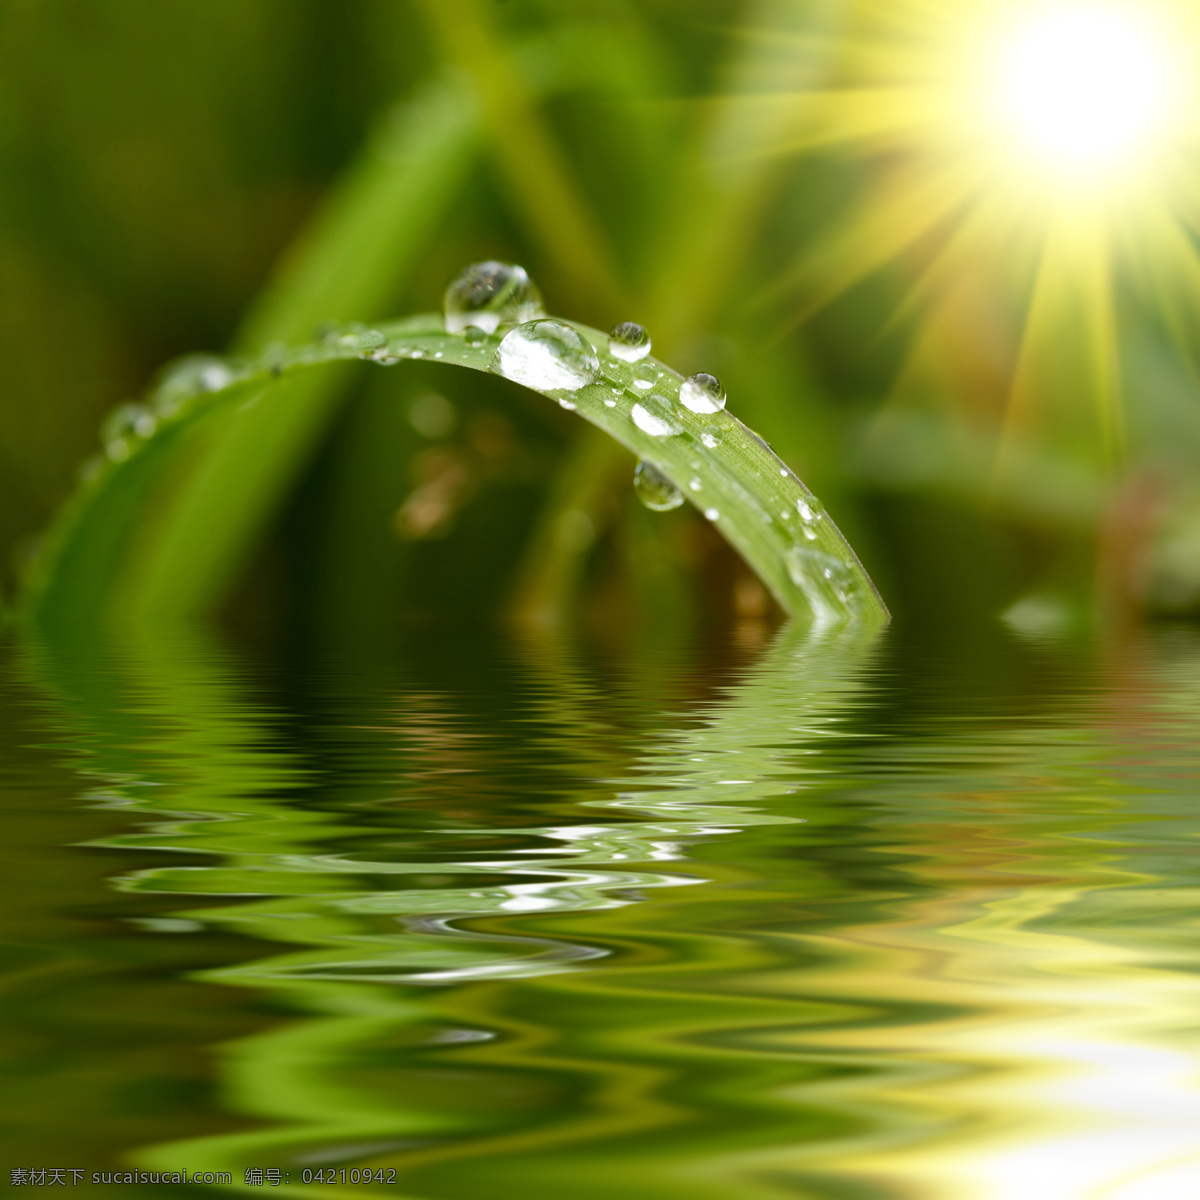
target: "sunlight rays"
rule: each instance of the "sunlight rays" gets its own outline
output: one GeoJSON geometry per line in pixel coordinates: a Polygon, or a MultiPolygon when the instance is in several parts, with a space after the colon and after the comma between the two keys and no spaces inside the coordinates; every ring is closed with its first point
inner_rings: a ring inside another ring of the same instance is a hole
{"type": "MultiPolygon", "coordinates": [[[[1011,347],[1011,396],[1003,430],[1047,433],[1108,464],[1119,464],[1123,451],[1121,365],[1122,307],[1128,294],[1182,331],[1199,306],[1200,262],[1196,247],[1200,191],[1198,97],[1200,23],[1179,0],[1125,3],[1120,0],[1027,0],[1014,4],[952,0],[859,0],[825,51],[827,67],[819,87],[784,95],[747,95],[745,103],[791,109],[776,144],[757,153],[838,157],[859,170],[858,199],[778,273],[772,293],[791,292],[801,320],[891,263],[910,283],[892,321],[924,316],[962,279],[984,277],[998,304],[1022,311],[1025,331],[1011,347]]],[[[795,50],[808,59],[819,52],[809,38],[795,50]]]]}

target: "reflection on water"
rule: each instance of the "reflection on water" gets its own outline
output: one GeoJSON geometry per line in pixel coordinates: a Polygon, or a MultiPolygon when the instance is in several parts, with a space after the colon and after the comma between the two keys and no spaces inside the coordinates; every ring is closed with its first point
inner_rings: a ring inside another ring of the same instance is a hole
{"type": "Polygon", "coordinates": [[[292,1190],[416,1196],[758,1197],[1136,1200],[1200,1196],[1200,1090],[1195,1059],[1200,637],[1166,632],[1111,652],[999,640],[922,647],[893,632],[878,638],[791,630],[741,665],[682,654],[622,663],[557,643],[482,642],[466,651],[426,636],[401,665],[364,671],[254,664],[198,634],[97,649],[26,647],[8,654],[1,691],[5,844],[11,848],[4,1006],[16,1086],[7,1089],[8,1165],[213,1170],[279,1169],[292,1190]],[[396,1186],[304,1185],[306,1171],[395,1168],[396,1186]]]}

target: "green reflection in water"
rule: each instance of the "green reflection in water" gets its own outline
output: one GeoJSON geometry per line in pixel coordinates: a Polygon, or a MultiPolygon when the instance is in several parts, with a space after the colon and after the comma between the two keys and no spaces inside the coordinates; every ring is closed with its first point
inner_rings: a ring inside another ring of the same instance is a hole
{"type": "Polygon", "coordinates": [[[1119,661],[1009,648],[1017,664],[908,657],[895,639],[785,631],[749,669],[717,688],[669,664],[613,673],[556,644],[532,644],[461,674],[413,671],[399,679],[325,675],[280,683],[274,705],[252,673],[200,636],[126,645],[104,661],[41,649],[30,662],[73,721],[71,741],[127,826],[98,840],[133,863],[115,879],[124,896],[172,904],[145,929],[235,938],[242,949],[190,974],[198,994],[242,992],[269,1009],[258,1028],[215,1051],[224,1131],[160,1139],[131,1153],[143,1166],[219,1170],[281,1166],[298,1192],[304,1168],[396,1167],[395,1196],[549,1195],[659,1197],[1060,1197],[1123,1200],[1200,1194],[1200,1095],[1195,1082],[1195,871],[1200,653],[1184,634],[1132,646],[1119,661]]]}

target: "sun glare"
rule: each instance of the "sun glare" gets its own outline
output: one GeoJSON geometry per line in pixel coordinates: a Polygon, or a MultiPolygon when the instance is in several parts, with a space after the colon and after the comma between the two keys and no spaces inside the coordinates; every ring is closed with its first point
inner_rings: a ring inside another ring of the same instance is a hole
{"type": "Polygon", "coordinates": [[[1171,126],[1174,87],[1172,54],[1165,38],[1148,19],[1136,12],[1090,5],[1076,5],[1030,14],[1002,41],[994,84],[999,113],[1016,147],[1056,175],[1089,179],[1135,169],[1162,141],[1171,126]]]}
{"type": "Polygon", "coordinates": [[[1173,339],[1182,339],[1200,312],[1200,5],[1197,0],[846,0],[853,19],[794,41],[797,52],[823,68],[805,67],[814,82],[790,92],[747,92],[743,130],[759,139],[751,153],[813,154],[860,165],[863,188],[783,270],[774,289],[795,292],[798,323],[885,266],[909,284],[895,308],[894,323],[915,320],[910,358],[897,374],[897,393],[923,396],[941,388],[958,402],[1003,412],[1003,438],[1015,444],[1043,429],[1087,439],[1099,457],[1116,463],[1124,446],[1124,322],[1151,313],[1173,339]]]}

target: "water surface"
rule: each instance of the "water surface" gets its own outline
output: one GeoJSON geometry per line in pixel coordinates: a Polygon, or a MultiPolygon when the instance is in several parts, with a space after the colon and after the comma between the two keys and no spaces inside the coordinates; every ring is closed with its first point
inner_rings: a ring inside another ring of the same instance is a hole
{"type": "Polygon", "coordinates": [[[332,651],[256,656],[200,632],[93,647],[10,646],[0,654],[0,781],[5,849],[3,1167],[230,1171],[234,1190],[259,1191],[246,1170],[278,1171],[282,1190],[455,1200],[488,1196],[668,1199],[1173,1200],[1200,1194],[1200,1087],[1197,1080],[1200,635],[1165,629],[1108,644],[1023,643],[998,631],[934,639],[782,631],[753,644],[621,648],[426,629],[397,661],[351,667],[332,651]],[[394,1182],[351,1183],[366,1169],[394,1182]]]}

